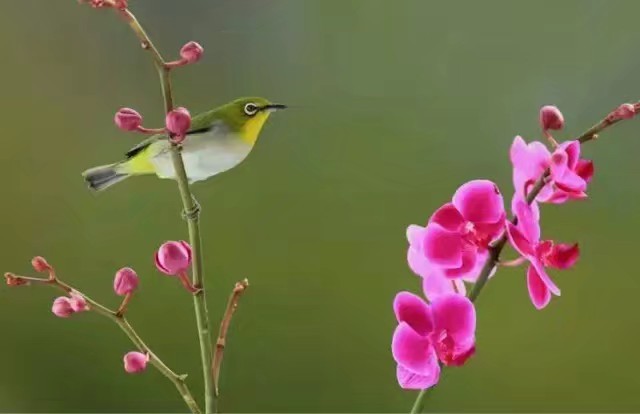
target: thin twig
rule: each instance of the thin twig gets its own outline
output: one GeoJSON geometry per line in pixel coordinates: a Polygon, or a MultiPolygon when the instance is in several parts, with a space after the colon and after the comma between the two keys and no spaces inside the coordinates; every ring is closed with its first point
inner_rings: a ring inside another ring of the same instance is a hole
{"type": "Polygon", "coordinates": [[[191,393],[185,381],[187,375],[179,375],[172,370],[155,354],[151,350],[145,343],[123,315],[97,302],[75,288],[57,278],[52,268],[50,271],[52,276],[48,278],[42,278],[22,276],[9,273],[5,274],[8,284],[12,283],[16,286],[23,284],[35,284],[48,285],[59,289],[68,294],[72,292],[77,295],[82,296],[87,303],[89,311],[93,311],[98,314],[106,317],[118,325],[121,329],[131,340],[140,352],[149,355],[149,362],[174,384],[190,410],[195,414],[201,414],[201,411],[191,393]]]}
{"type": "Polygon", "coordinates": [[[243,281],[237,282],[229,298],[223,318],[220,325],[218,338],[216,344],[215,355],[213,356],[212,371],[216,397],[219,396],[219,376],[225,348],[227,335],[231,320],[236,309],[241,296],[249,286],[248,280],[244,279],[243,281]]]}

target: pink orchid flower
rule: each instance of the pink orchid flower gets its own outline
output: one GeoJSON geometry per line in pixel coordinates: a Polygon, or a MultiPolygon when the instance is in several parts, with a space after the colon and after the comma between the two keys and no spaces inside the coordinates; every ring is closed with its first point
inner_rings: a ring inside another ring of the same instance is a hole
{"type": "MultiPolygon", "coordinates": [[[[486,258],[488,245],[500,235],[504,227],[505,215],[503,199],[496,185],[489,180],[475,180],[464,184],[456,191],[451,202],[440,207],[431,217],[426,227],[412,225],[406,230],[409,242],[408,263],[414,272],[426,278],[435,272],[449,279],[462,279],[472,281],[476,279],[486,258]]],[[[441,284],[441,279],[433,282],[441,284]]]]}
{"type": "Polygon", "coordinates": [[[399,292],[394,301],[394,310],[399,324],[394,333],[392,341],[392,353],[397,365],[397,380],[403,389],[425,389],[434,385],[439,381],[440,371],[439,361],[446,365],[461,366],[475,353],[475,338],[476,316],[474,306],[468,298],[458,295],[443,295],[429,305],[423,299],[409,292],[399,292]]]}
{"type": "Polygon", "coordinates": [[[560,296],[560,290],[547,274],[544,267],[551,267],[559,269],[567,269],[574,265],[579,257],[579,248],[577,244],[573,245],[558,243],[548,240],[540,240],[539,213],[522,199],[516,199],[514,203],[514,213],[517,218],[517,225],[507,222],[507,229],[508,237],[513,247],[530,263],[527,273],[527,284],[531,301],[538,310],[547,306],[550,301],[552,292],[555,296],[560,296]]]}
{"type": "Polygon", "coordinates": [[[520,198],[524,198],[527,193],[548,167],[550,171],[550,181],[542,189],[535,201],[559,204],[569,200],[586,198],[586,188],[594,173],[593,161],[580,158],[580,143],[576,141],[568,141],[560,144],[552,154],[542,142],[532,142],[527,144],[520,136],[516,136],[510,150],[510,157],[514,168],[513,175],[513,180],[516,192],[520,198]]]}
{"type": "MultiPolygon", "coordinates": [[[[412,225],[407,228],[407,238],[409,242],[409,246],[407,256],[407,261],[410,268],[415,274],[422,277],[423,283],[423,290],[428,300],[432,301],[440,296],[448,294],[457,294],[466,295],[466,289],[464,281],[474,282],[477,277],[478,271],[471,275],[476,277],[467,277],[460,279],[451,279],[446,277],[438,268],[431,265],[422,252],[421,245],[422,240],[421,237],[424,228],[418,226],[412,225]]],[[[485,260],[478,260],[477,263],[482,265],[485,260]]]]}

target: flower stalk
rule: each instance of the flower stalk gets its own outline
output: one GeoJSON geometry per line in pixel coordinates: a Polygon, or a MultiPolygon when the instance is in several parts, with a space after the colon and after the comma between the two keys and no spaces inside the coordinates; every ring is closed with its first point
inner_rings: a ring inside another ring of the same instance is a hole
{"type": "MultiPolygon", "coordinates": [[[[184,211],[184,216],[188,223],[189,243],[193,250],[192,285],[198,291],[194,295],[194,305],[199,339],[204,381],[205,395],[205,414],[216,412],[215,399],[211,368],[211,359],[212,351],[209,321],[204,284],[202,248],[199,223],[200,215],[200,208],[190,190],[180,145],[172,141],[171,150],[171,156],[184,211]]],[[[164,105],[165,113],[169,114],[174,108],[174,102],[170,74],[172,67],[168,65],[139,22],[129,8],[117,10],[129,25],[140,42],[142,48],[150,52],[159,75],[164,105]]]]}
{"type": "MultiPolygon", "coordinates": [[[[476,301],[489,278],[492,273],[494,268],[500,264],[500,256],[507,242],[508,237],[505,229],[502,234],[489,248],[489,256],[484,265],[468,297],[472,302],[476,301]]],[[[636,112],[640,109],[640,101],[633,104],[624,104],[612,111],[600,121],[575,139],[581,144],[593,140],[597,139],[599,134],[607,128],[624,119],[631,119],[626,114],[632,110],[636,112]]],[[[526,196],[526,204],[531,205],[546,184],[551,172],[548,167],[537,180],[526,196]]],[[[422,412],[425,397],[429,389],[423,389],[418,394],[410,412],[414,414],[422,412]]],[[[511,217],[510,223],[517,225],[517,217],[511,217]]]]}

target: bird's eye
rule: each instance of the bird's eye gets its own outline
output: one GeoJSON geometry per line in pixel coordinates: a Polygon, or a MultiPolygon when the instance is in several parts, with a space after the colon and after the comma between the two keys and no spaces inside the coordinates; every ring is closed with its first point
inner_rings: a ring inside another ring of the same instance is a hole
{"type": "Polygon", "coordinates": [[[247,103],[244,107],[244,111],[246,115],[251,116],[255,115],[258,111],[258,106],[253,103],[247,103]]]}

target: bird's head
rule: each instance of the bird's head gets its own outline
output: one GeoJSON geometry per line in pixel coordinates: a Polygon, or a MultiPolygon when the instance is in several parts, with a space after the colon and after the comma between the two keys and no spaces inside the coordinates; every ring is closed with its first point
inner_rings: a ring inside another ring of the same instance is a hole
{"type": "Polygon", "coordinates": [[[221,108],[221,114],[223,118],[229,125],[234,130],[238,132],[243,140],[251,144],[255,143],[259,135],[262,128],[272,112],[286,108],[285,105],[272,103],[265,98],[255,97],[241,98],[233,101],[225,105],[221,108]]]}

